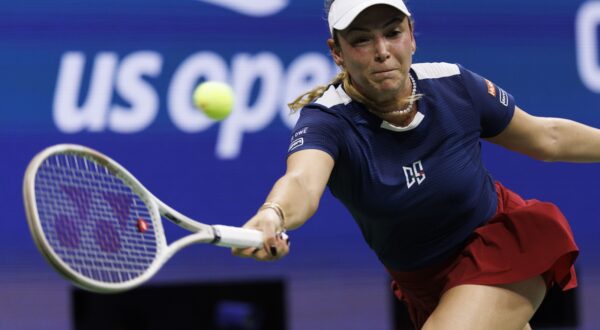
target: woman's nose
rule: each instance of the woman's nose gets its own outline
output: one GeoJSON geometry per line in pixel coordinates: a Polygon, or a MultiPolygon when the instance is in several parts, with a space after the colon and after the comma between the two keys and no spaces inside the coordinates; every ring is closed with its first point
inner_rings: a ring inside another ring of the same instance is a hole
{"type": "Polygon", "coordinates": [[[389,58],[391,56],[388,50],[386,40],[383,38],[379,37],[375,39],[375,60],[379,62],[383,62],[389,58]]]}

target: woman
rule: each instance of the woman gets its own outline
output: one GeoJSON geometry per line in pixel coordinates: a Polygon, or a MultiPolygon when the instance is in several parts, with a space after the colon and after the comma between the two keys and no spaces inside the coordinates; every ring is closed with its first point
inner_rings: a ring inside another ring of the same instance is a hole
{"type": "Polygon", "coordinates": [[[401,0],[337,0],[326,2],[331,38],[328,45],[334,60],[343,71],[330,85],[310,91],[291,104],[292,109],[302,109],[290,146],[286,173],[274,185],[264,204],[244,226],[264,231],[265,243],[263,249],[234,249],[234,254],[259,260],[276,260],[288,254],[290,248],[278,235],[283,231],[300,227],[314,214],[326,186],[346,206],[361,229],[365,239],[392,276],[394,293],[407,304],[413,322],[418,329],[530,329],[528,322],[541,303],[548,287],[555,285],[567,290],[577,285],[573,264],[578,252],[568,224],[555,205],[534,200],[525,201],[493,179],[481,163],[480,138],[543,161],[600,162],[600,131],[569,120],[531,116],[515,105],[513,97],[490,81],[455,64],[441,63],[412,64],[412,58],[416,45],[410,13],[401,0]]]}

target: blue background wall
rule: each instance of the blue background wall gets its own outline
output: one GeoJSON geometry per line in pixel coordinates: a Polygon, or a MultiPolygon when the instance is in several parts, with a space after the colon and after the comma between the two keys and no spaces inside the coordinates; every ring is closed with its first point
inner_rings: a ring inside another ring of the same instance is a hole
{"type": "MultiPolygon", "coordinates": [[[[67,142],[84,144],[104,152],[120,162],[163,201],[186,214],[208,223],[242,225],[263,201],[273,182],[283,173],[289,133],[296,117],[289,116],[285,104],[313,85],[331,80],[336,70],[329,58],[325,42],[328,36],[321,0],[240,1],[241,7],[222,5],[239,1],[198,0],[123,0],[53,1],[27,0],[0,3],[0,141],[0,198],[4,211],[0,226],[0,329],[63,329],[69,327],[68,285],[45,264],[35,247],[28,232],[21,199],[21,182],[26,165],[36,152],[51,144],[67,142]],[[191,108],[191,90],[198,82],[210,79],[224,80],[232,84],[238,98],[234,114],[221,124],[212,122],[191,108]]],[[[566,117],[600,128],[598,39],[597,32],[600,1],[529,0],[525,1],[424,0],[408,2],[416,21],[417,51],[414,62],[442,61],[459,63],[491,80],[513,94],[522,108],[535,115],[566,117]]],[[[319,211],[305,227],[293,233],[292,254],[280,262],[263,264],[230,257],[228,250],[196,246],[180,253],[156,276],[155,282],[230,280],[284,277],[288,280],[290,329],[389,329],[390,317],[386,275],[366,246],[347,212],[327,193],[319,211]]],[[[525,197],[549,200],[559,205],[569,219],[582,250],[579,264],[582,287],[581,303],[585,329],[600,328],[600,317],[594,313],[600,293],[599,193],[600,165],[588,164],[540,163],[485,143],[486,164],[495,177],[525,197]]]]}

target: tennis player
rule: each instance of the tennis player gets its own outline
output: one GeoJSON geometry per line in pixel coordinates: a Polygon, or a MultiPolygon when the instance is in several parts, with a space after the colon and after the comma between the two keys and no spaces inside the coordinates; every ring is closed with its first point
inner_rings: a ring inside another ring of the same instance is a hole
{"type": "Polygon", "coordinates": [[[302,226],[315,212],[326,186],[346,206],[363,233],[364,238],[393,278],[392,287],[396,296],[407,304],[414,326],[419,329],[530,330],[529,321],[541,303],[549,287],[556,285],[565,290],[575,287],[577,282],[573,264],[579,252],[568,223],[555,205],[537,200],[525,200],[492,178],[482,163],[481,138],[542,161],[600,162],[600,131],[570,120],[532,116],[518,107],[510,94],[492,82],[454,63],[411,63],[416,44],[410,12],[401,0],[328,0],[326,4],[331,39],[327,41],[332,57],[342,71],[331,84],[309,91],[290,105],[292,109],[302,109],[291,139],[286,174],[276,182],[265,203],[245,226],[263,231],[266,237],[263,249],[233,249],[235,255],[273,261],[288,254],[289,248],[277,233],[302,226]]]}

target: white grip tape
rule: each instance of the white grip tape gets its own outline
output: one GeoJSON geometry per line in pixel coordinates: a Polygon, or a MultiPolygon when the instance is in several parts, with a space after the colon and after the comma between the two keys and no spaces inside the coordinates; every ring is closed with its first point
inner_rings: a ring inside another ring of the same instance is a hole
{"type": "MultiPolygon", "coordinates": [[[[214,225],[215,234],[220,237],[215,243],[215,245],[226,247],[236,247],[240,248],[255,247],[263,247],[263,233],[257,230],[221,225],[214,225]]],[[[282,238],[287,240],[288,236],[283,232],[282,238]]]]}
{"type": "Polygon", "coordinates": [[[263,243],[263,236],[262,232],[255,230],[229,226],[219,225],[214,225],[215,232],[220,238],[215,244],[219,246],[230,247],[237,247],[241,248],[252,247],[261,247],[263,243]]]}

